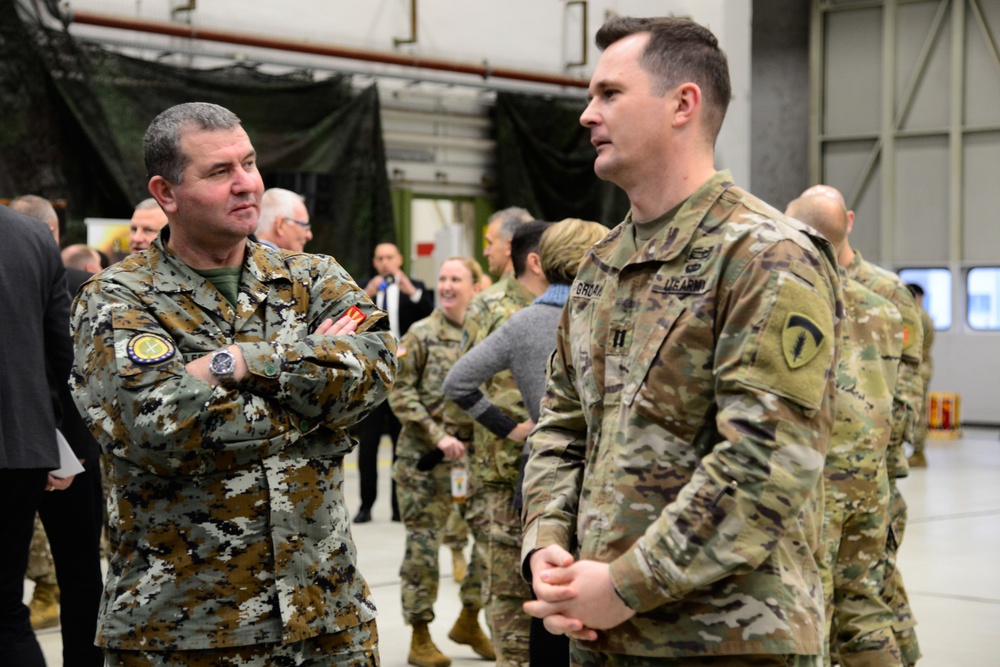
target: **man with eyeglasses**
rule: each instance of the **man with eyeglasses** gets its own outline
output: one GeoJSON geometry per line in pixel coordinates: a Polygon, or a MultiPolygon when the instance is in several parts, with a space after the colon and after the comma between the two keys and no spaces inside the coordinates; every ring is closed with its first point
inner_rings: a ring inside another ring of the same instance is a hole
{"type": "Polygon", "coordinates": [[[273,248],[302,252],[306,243],[313,238],[309,221],[309,215],[302,196],[289,190],[278,188],[272,188],[265,191],[262,197],[259,223],[256,235],[258,242],[273,248]]]}

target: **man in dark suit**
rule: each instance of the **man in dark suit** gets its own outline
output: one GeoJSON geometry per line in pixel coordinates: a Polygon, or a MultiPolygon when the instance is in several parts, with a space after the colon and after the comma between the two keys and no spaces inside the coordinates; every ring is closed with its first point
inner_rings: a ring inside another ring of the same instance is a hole
{"type": "MultiPolygon", "coordinates": [[[[97,631],[97,619],[103,587],[100,540],[104,521],[100,463],[100,447],[88,429],[74,403],[67,382],[58,387],[63,414],[60,430],[83,465],[84,471],[76,476],[71,487],[58,494],[44,494],[38,510],[50,544],[60,593],[60,615],[64,667],[101,667],[104,663],[104,653],[94,642],[97,631]]],[[[81,285],[100,269],[100,261],[94,250],[84,247],[92,252],[83,269],[72,268],[67,261],[67,284],[70,297],[75,296],[81,285]]]]}
{"type": "Polygon", "coordinates": [[[49,229],[38,221],[0,206],[0,226],[4,239],[0,246],[0,323],[0,380],[0,507],[4,507],[4,519],[0,524],[0,641],[0,655],[9,664],[32,667],[46,664],[30,625],[28,608],[22,602],[24,577],[36,514],[46,489],[65,489],[72,480],[52,477],[48,472],[60,466],[55,432],[60,420],[59,388],[67,382],[72,362],[72,350],[69,332],[69,296],[65,272],[57,246],[49,229]]]}
{"type": "MultiPolygon", "coordinates": [[[[430,315],[434,307],[434,293],[418,280],[409,278],[402,270],[403,258],[398,248],[392,243],[385,242],[376,246],[373,258],[373,265],[377,273],[367,284],[365,291],[378,307],[388,313],[391,331],[398,341],[416,321],[430,315]]],[[[357,426],[361,506],[353,521],[357,523],[365,523],[371,520],[371,510],[377,496],[377,457],[379,442],[383,433],[387,433],[391,438],[394,460],[396,441],[400,432],[401,426],[389,407],[388,402],[384,402],[357,426]]],[[[393,482],[391,504],[393,521],[399,521],[399,511],[393,482]]]]}

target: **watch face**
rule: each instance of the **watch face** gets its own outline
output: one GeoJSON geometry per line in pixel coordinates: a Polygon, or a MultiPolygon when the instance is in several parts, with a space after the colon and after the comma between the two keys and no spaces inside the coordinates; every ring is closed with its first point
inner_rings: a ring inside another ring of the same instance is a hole
{"type": "Polygon", "coordinates": [[[235,365],[232,353],[225,349],[214,354],[210,363],[210,371],[216,375],[227,375],[232,373],[235,365]]]}

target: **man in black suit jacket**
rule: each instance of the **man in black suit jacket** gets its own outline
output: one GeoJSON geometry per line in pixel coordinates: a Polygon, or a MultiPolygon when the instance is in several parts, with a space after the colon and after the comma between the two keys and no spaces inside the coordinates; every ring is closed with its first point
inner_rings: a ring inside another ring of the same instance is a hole
{"type": "MultiPolygon", "coordinates": [[[[409,278],[402,270],[403,258],[397,247],[392,243],[385,242],[376,246],[373,258],[373,265],[377,273],[367,284],[365,291],[378,307],[388,313],[391,331],[398,340],[405,334],[413,323],[429,315],[434,309],[434,293],[418,280],[409,278]]],[[[389,407],[388,402],[383,402],[357,426],[361,506],[354,520],[357,524],[371,521],[371,510],[377,496],[377,454],[379,442],[383,433],[389,434],[395,460],[395,447],[401,426],[389,407]]],[[[393,521],[399,521],[399,511],[393,482],[391,504],[393,521]]]]}
{"type": "Polygon", "coordinates": [[[4,520],[0,522],[0,639],[0,654],[9,664],[28,666],[46,664],[30,625],[28,608],[22,603],[24,579],[36,513],[46,489],[63,489],[73,480],[57,480],[48,473],[60,466],[55,432],[61,415],[59,388],[67,382],[73,358],[69,329],[70,300],[65,271],[53,235],[43,223],[0,206],[0,231],[4,236],[0,248],[0,343],[0,423],[0,507],[4,508],[4,520]]]}
{"type": "MultiPolygon", "coordinates": [[[[59,588],[63,667],[101,667],[104,663],[104,653],[95,643],[98,614],[103,587],[100,540],[104,520],[99,445],[85,424],[73,401],[68,384],[64,382],[60,387],[60,397],[63,413],[61,431],[84,467],[84,471],[75,477],[72,486],[61,493],[44,494],[38,511],[50,543],[59,588]]],[[[100,257],[86,245],[72,253],[71,246],[63,251],[63,260],[66,265],[68,290],[71,298],[75,296],[81,285],[100,269],[100,257]]]]}

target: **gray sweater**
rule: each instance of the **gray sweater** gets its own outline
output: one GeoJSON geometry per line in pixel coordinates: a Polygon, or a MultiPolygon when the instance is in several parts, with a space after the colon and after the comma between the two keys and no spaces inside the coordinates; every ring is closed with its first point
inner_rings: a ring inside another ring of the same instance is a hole
{"type": "Polygon", "coordinates": [[[444,383],[444,394],[498,437],[505,437],[517,426],[517,422],[497,407],[478,388],[497,373],[507,369],[511,371],[532,420],[538,422],[540,402],[545,390],[547,362],[555,348],[557,327],[568,291],[568,285],[553,285],[531,305],[515,313],[500,327],[458,360],[449,372],[444,383]]]}

